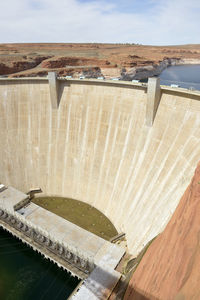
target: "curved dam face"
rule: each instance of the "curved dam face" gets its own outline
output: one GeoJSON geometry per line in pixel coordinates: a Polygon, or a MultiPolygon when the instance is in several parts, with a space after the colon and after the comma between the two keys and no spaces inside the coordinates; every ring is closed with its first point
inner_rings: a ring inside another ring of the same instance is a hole
{"type": "Polygon", "coordinates": [[[51,104],[48,80],[36,79],[18,79],[16,80],[0,80],[0,182],[26,192],[32,187],[40,186],[45,195],[52,195],[80,200],[90,204],[105,214],[113,223],[119,232],[125,232],[130,252],[135,255],[144,247],[146,243],[162,231],[173,213],[183,193],[190,181],[200,156],[200,97],[190,94],[180,93],[162,89],[160,103],[152,126],[146,126],[147,91],[145,87],[115,83],[111,84],[82,81],[61,81],[59,85],[59,107],[54,109],[51,104]]]}

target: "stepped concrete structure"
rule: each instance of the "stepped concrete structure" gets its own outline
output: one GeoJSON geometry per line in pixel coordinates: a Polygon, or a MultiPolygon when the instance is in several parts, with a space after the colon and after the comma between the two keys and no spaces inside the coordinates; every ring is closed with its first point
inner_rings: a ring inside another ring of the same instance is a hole
{"type": "Polygon", "coordinates": [[[113,223],[119,232],[125,232],[128,245],[128,252],[136,256],[147,243],[164,229],[176,208],[180,199],[191,179],[200,156],[200,92],[160,86],[155,78],[149,82],[149,86],[137,83],[116,81],[58,79],[51,73],[49,78],[36,78],[0,79],[0,182],[13,187],[25,193],[33,186],[40,186],[44,195],[68,197],[86,202],[103,212],[113,223]]]}
{"type": "Polygon", "coordinates": [[[69,271],[73,275],[83,280],[79,292],[72,296],[74,300],[83,299],[107,299],[116,285],[122,275],[115,269],[126,251],[123,248],[113,244],[89,232],[51,212],[29,201],[29,196],[11,187],[6,187],[1,184],[0,195],[0,227],[8,231],[13,235],[41,254],[47,259],[49,259],[65,270],[69,271]]]}

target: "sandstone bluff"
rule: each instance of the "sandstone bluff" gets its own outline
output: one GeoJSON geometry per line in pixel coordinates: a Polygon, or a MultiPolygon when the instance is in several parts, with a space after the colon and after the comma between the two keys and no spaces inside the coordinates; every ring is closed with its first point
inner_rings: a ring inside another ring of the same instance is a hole
{"type": "Polygon", "coordinates": [[[89,78],[99,78],[97,77],[111,78],[116,77],[122,80],[144,79],[150,76],[159,75],[163,69],[172,64],[200,63],[200,45],[168,46],[147,46],[131,44],[47,44],[0,44],[0,76],[18,77],[37,76],[46,76],[49,71],[56,71],[59,76],[72,76],[77,79],[80,75],[89,78]]]}

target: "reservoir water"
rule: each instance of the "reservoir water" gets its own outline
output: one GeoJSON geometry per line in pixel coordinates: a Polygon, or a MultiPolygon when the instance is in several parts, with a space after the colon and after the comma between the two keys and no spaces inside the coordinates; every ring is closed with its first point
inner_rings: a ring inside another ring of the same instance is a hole
{"type": "Polygon", "coordinates": [[[193,89],[200,90],[200,65],[178,65],[176,66],[171,66],[164,70],[160,75],[160,80],[161,84],[166,85],[176,84],[183,88],[189,88],[193,89]]]}
{"type": "Polygon", "coordinates": [[[47,260],[7,232],[0,228],[0,299],[5,300],[47,300],[51,299],[56,300],[66,300],[67,298],[79,283],[79,279],[71,277],[69,273],[60,269],[54,264],[47,260]]]}

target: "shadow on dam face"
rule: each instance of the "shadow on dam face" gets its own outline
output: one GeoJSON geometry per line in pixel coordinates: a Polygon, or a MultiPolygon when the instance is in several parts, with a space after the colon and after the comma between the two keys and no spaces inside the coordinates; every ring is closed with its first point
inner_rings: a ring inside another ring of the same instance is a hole
{"type": "Polygon", "coordinates": [[[118,232],[125,232],[129,250],[133,255],[137,255],[140,250],[155,236],[163,230],[178,204],[179,200],[190,181],[200,156],[200,99],[198,95],[168,92],[163,89],[154,121],[151,127],[146,126],[146,110],[148,99],[145,88],[138,88],[130,84],[126,85],[122,83],[105,84],[70,81],[70,85],[62,80],[60,84],[61,93],[59,106],[54,110],[51,105],[49,85],[47,79],[23,79],[13,80],[0,80],[0,182],[26,192],[33,186],[40,186],[46,195],[51,195],[76,199],[87,203],[95,207],[107,216],[115,226],[118,232]]]}

